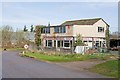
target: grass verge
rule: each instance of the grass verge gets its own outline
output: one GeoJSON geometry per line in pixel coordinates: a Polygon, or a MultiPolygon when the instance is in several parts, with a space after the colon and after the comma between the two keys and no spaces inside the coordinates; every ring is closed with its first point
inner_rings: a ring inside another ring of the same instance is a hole
{"type": "Polygon", "coordinates": [[[90,71],[94,72],[108,76],[114,77],[118,78],[118,62],[120,65],[120,61],[118,60],[110,60],[112,61],[108,61],[97,65],[89,69],[90,71]]]}
{"type": "Polygon", "coordinates": [[[35,58],[39,60],[43,60],[55,62],[65,62],[78,61],[91,60],[89,59],[100,60],[105,60],[110,59],[111,56],[110,55],[102,54],[86,55],[76,54],[62,54],[48,55],[41,52],[42,53],[36,53],[38,52],[34,53],[33,53],[29,51],[27,51],[24,55],[24,56],[31,57],[35,58]]]}

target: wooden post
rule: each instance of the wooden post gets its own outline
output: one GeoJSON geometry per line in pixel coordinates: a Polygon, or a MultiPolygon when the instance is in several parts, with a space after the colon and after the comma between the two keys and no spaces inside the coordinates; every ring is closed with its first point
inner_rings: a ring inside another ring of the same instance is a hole
{"type": "Polygon", "coordinates": [[[92,50],[94,47],[94,38],[92,36],[92,50]]]}
{"type": "Polygon", "coordinates": [[[74,38],[73,36],[72,43],[71,50],[72,48],[71,52],[74,53],[74,38]]]}

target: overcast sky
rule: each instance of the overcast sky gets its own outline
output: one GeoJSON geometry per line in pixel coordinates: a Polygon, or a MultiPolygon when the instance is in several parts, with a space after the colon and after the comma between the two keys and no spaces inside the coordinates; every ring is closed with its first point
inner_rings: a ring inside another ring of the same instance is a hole
{"type": "Polygon", "coordinates": [[[9,25],[13,27],[15,31],[17,28],[22,29],[23,29],[24,25],[27,25],[28,28],[30,28],[30,25],[48,25],[49,21],[51,25],[59,25],[66,21],[67,20],[76,20],[90,18],[103,18],[110,26],[111,33],[118,30],[118,3],[116,2],[73,2],[75,3],[71,2],[43,2],[45,3],[41,2],[3,2],[2,5],[2,20],[0,20],[2,23],[2,25],[9,25]]]}

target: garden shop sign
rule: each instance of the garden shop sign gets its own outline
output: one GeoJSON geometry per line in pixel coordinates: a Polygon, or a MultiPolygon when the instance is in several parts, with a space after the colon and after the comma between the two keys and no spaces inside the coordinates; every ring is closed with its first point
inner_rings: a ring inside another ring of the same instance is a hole
{"type": "Polygon", "coordinates": [[[24,46],[25,49],[28,49],[29,46],[26,44],[24,46]]]}
{"type": "Polygon", "coordinates": [[[25,51],[22,52],[23,56],[24,54],[29,47],[26,43],[24,46],[25,50],[25,51]]]}
{"type": "Polygon", "coordinates": [[[44,37],[45,40],[72,40],[74,38],[72,37],[65,37],[67,38],[61,37],[44,37]]]}

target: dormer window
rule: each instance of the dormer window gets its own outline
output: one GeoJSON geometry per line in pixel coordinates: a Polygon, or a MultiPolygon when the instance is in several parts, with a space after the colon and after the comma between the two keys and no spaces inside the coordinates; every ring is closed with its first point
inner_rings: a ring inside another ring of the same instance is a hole
{"type": "Polygon", "coordinates": [[[59,27],[55,27],[54,30],[55,33],[59,33],[60,29],[59,31],[59,27]]]}
{"type": "Polygon", "coordinates": [[[104,27],[98,27],[98,32],[104,32],[104,27]]]}
{"type": "Polygon", "coordinates": [[[50,27],[45,27],[41,29],[41,33],[50,33],[50,27]]]}
{"type": "Polygon", "coordinates": [[[66,27],[65,26],[61,26],[59,27],[55,27],[54,30],[55,33],[66,33],[66,27]]]}

